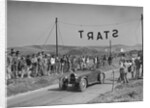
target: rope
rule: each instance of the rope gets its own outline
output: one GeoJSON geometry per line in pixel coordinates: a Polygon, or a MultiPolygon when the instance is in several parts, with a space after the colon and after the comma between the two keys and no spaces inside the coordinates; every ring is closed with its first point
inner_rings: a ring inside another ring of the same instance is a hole
{"type": "Polygon", "coordinates": [[[134,22],[135,21],[139,21],[141,19],[134,19],[132,20],[121,22],[110,24],[97,25],[93,25],[79,24],[72,23],[64,22],[59,20],[59,23],[66,24],[66,25],[79,26],[84,27],[82,26],[92,27],[96,27],[109,26],[121,25],[127,23],[134,22]]]}
{"type": "MultiPolygon", "coordinates": [[[[142,19],[133,19],[135,20],[131,20],[117,23],[110,24],[96,25],[91,25],[79,24],[64,22],[59,20],[58,23],[59,21],[58,28],[58,29],[61,41],[62,41],[63,47],[64,45],[63,39],[60,29],[59,24],[64,24],[68,25],[77,26],[84,27],[82,26],[93,27],[97,27],[108,26],[112,26],[124,24],[133,22],[138,21],[137,28],[136,26],[135,33],[135,37],[136,35],[136,30],[138,29],[139,23],[141,20],[142,19]]],[[[54,29],[55,23],[54,23],[45,41],[43,45],[41,46],[44,46],[46,44],[50,37],[53,29],[54,29]]],[[[138,37],[136,37],[137,43],[138,41],[138,37]]]]}
{"type": "Polygon", "coordinates": [[[53,29],[54,29],[55,23],[54,23],[46,39],[43,45],[41,46],[44,46],[46,44],[50,37],[53,29]]]}
{"type": "MultiPolygon", "coordinates": [[[[35,40],[33,43],[34,43],[35,46],[36,44],[36,42],[41,39],[42,36],[45,35],[45,34],[44,30],[35,40]]],[[[49,28],[52,26],[48,26],[46,30],[47,31],[49,31],[49,28]]]]}

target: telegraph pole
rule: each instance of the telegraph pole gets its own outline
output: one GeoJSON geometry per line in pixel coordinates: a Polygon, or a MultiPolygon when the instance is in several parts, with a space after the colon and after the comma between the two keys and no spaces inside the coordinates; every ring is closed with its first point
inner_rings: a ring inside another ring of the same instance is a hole
{"type": "Polygon", "coordinates": [[[57,21],[58,23],[57,16],[55,20],[56,28],[56,55],[58,58],[58,41],[57,28],[57,21]]]}
{"type": "Polygon", "coordinates": [[[143,14],[141,14],[141,26],[142,38],[142,44],[143,42],[143,14]]]}
{"type": "MultiPolygon", "coordinates": [[[[142,53],[143,53],[143,14],[141,14],[141,32],[142,32],[142,53]]],[[[142,65],[142,73],[141,73],[142,75],[141,75],[143,79],[143,71],[144,71],[144,69],[142,65]]],[[[143,61],[143,57],[142,57],[142,61],[143,61]]],[[[142,54],[142,56],[144,55],[142,54]]],[[[142,64],[143,65],[143,64],[142,64]]]]}

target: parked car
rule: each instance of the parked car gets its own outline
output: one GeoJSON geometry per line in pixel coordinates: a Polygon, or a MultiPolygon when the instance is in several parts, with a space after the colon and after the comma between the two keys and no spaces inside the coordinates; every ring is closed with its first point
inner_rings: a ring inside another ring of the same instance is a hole
{"type": "Polygon", "coordinates": [[[80,71],[68,73],[64,74],[61,78],[60,76],[59,83],[59,88],[63,90],[67,89],[68,85],[72,85],[70,86],[77,88],[81,91],[85,91],[88,85],[93,84],[98,82],[100,84],[104,83],[105,75],[105,73],[100,70],[89,70],[91,71],[87,70],[89,71],[80,71]]]}

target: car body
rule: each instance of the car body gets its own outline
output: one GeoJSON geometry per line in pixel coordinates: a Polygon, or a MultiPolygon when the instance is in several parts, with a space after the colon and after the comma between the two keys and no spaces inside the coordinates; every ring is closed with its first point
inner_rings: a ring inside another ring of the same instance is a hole
{"type": "Polygon", "coordinates": [[[101,84],[102,83],[104,83],[105,76],[104,72],[103,72],[100,70],[88,70],[84,71],[81,71],[66,73],[60,77],[59,82],[59,88],[63,90],[67,89],[68,85],[72,85],[72,86],[77,88],[81,91],[82,91],[86,90],[87,86],[94,83],[98,83],[97,82],[101,84]]]}

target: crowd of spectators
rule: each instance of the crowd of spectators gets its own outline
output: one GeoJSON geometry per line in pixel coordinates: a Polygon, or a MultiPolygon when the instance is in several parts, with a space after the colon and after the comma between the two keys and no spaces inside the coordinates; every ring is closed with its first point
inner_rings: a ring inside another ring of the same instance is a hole
{"type": "Polygon", "coordinates": [[[112,58],[105,55],[101,56],[92,56],[82,55],[78,56],[68,55],[58,55],[60,56],[53,55],[49,53],[46,53],[42,51],[34,54],[28,55],[23,55],[19,52],[21,51],[15,51],[15,49],[11,49],[9,53],[7,53],[7,65],[6,69],[7,73],[7,79],[12,79],[28,77],[28,78],[41,76],[45,76],[45,75],[49,76],[55,74],[62,74],[66,72],[70,72],[73,71],[90,69],[95,68],[100,68],[100,66],[104,66],[107,64],[111,65],[112,61],[112,58]]]}

